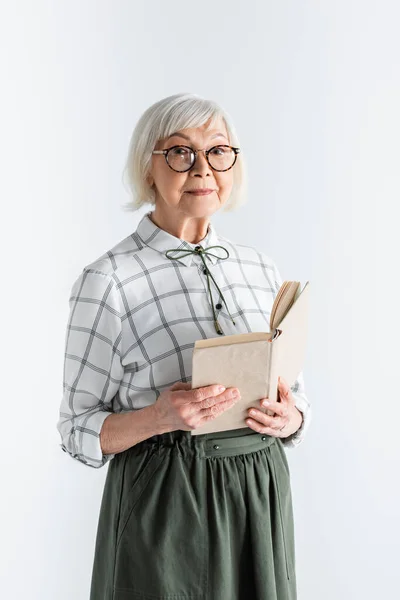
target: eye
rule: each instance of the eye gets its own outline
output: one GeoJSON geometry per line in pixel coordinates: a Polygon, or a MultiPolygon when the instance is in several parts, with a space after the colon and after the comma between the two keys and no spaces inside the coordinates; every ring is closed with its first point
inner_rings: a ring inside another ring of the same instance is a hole
{"type": "Polygon", "coordinates": [[[227,153],[228,149],[222,146],[217,146],[212,149],[211,154],[218,156],[222,156],[227,153]]]}
{"type": "Polygon", "coordinates": [[[187,156],[191,154],[191,151],[184,147],[180,146],[172,149],[171,149],[170,153],[173,155],[178,156],[187,156]]]}

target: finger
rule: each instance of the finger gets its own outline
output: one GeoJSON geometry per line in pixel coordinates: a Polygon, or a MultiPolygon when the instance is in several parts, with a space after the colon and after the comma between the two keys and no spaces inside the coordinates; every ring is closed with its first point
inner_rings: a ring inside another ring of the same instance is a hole
{"type": "Polygon", "coordinates": [[[275,431],[280,430],[287,424],[287,420],[281,417],[276,417],[272,423],[271,422],[270,428],[275,431]]]}
{"type": "MultiPolygon", "coordinates": [[[[266,426],[252,418],[246,418],[246,424],[254,430],[260,433],[270,435],[276,437],[284,437],[282,431],[280,431],[280,427],[275,428],[271,426],[266,426]]],[[[280,426],[283,427],[283,424],[280,426]]]]}
{"type": "Polygon", "coordinates": [[[290,388],[287,383],[284,379],[280,377],[278,381],[278,387],[280,394],[286,397],[288,397],[290,390],[290,388]]]}
{"type": "Polygon", "coordinates": [[[281,429],[287,424],[288,420],[287,415],[279,416],[270,416],[263,413],[263,412],[253,408],[248,411],[249,417],[257,421],[262,425],[270,428],[274,430],[281,429]]]}
{"type": "Polygon", "coordinates": [[[281,406],[287,406],[288,408],[290,401],[290,392],[286,393],[282,392],[284,391],[279,391],[279,394],[278,401],[281,406]]]}
{"type": "Polygon", "coordinates": [[[248,417],[251,419],[256,421],[263,426],[270,427],[273,423],[276,418],[277,417],[271,416],[270,416],[257,409],[253,407],[248,410],[248,417]]]}
{"type": "MultiPolygon", "coordinates": [[[[197,402],[201,402],[206,399],[212,397],[218,396],[226,390],[226,387],[222,386],[218,384],[214,384],[212,385],[196,388],[187,392],[190,396],[192,401],[197,402]]],[[[232,393],[237,388],[230,388],[232,393]]]]}
{"type": "Polygon", "coordinates": [[[287,402],[270,402],[267,404],[265,404],[265,400],[261,399],[260,403],[263,408],[268,408],[268,409],[273,411],[278,415],[281,417],[286,417],[288,414],[288,406],[287,402]]]}

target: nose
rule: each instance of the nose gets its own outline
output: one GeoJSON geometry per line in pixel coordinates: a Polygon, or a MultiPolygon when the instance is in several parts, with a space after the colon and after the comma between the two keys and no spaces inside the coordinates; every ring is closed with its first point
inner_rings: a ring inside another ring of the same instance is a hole
{"type": "Polygon", "coordinates": [[[198,151],[195,162],[190,172],[193,176],[200,176],[202,177],[208,175],[212,175],[212,170],[210,166],[207,161],[204,151],[198,151]]]}

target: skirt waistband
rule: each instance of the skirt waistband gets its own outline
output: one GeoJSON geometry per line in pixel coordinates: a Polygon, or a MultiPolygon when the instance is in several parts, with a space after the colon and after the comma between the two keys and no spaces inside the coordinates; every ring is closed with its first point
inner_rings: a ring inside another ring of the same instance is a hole
{"type": "Polygon", "coordinates": [[[195,435],[193,436],[190,431],[178,430],[153,436],[139,443],[144,446],[154,446],[160,451],[161,448],[172,448],[176,446],[184,447],[203,457],[210,456],[229,456],[250,453],[269,446],[275,443],[278,438],[265,434],[261,434],[247,427],[238,429],[195,435]]]}

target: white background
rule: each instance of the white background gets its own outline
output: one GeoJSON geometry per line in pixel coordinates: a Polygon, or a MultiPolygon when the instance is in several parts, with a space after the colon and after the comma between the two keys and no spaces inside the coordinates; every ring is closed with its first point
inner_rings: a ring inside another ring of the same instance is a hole
{"type": "Polygon", "coordinates": [[[120,208],[129,199],[121,180],[129,139],[137,119],[150,104],[168,95],[187,90],[218,101],[230,113],[237,128],[249,171],[249,202],[236,213],[213,215],[218,232],[240,243],[254,245],[274,258],[284,277],[312,283],[312,306],[305,380],[314,415],[307,438],[299,448],[288,451],[295,508],[297,571],[299,600],[340,600],[394,598],[399,590],[399,328],[398,309],[400,165],[400,10],[398,2],[359,0],[252,2],[209,2],[69,0],[0,3],[1,125],[2,390],[1,431],[1,596],[10,600],[88,600],[97,521],[106,470],[86,467],[62,452],[56,425],[62,390],[63,349],[70,288],[82,267],[134,230],[143,213],[126,213],[120,208]]]}

